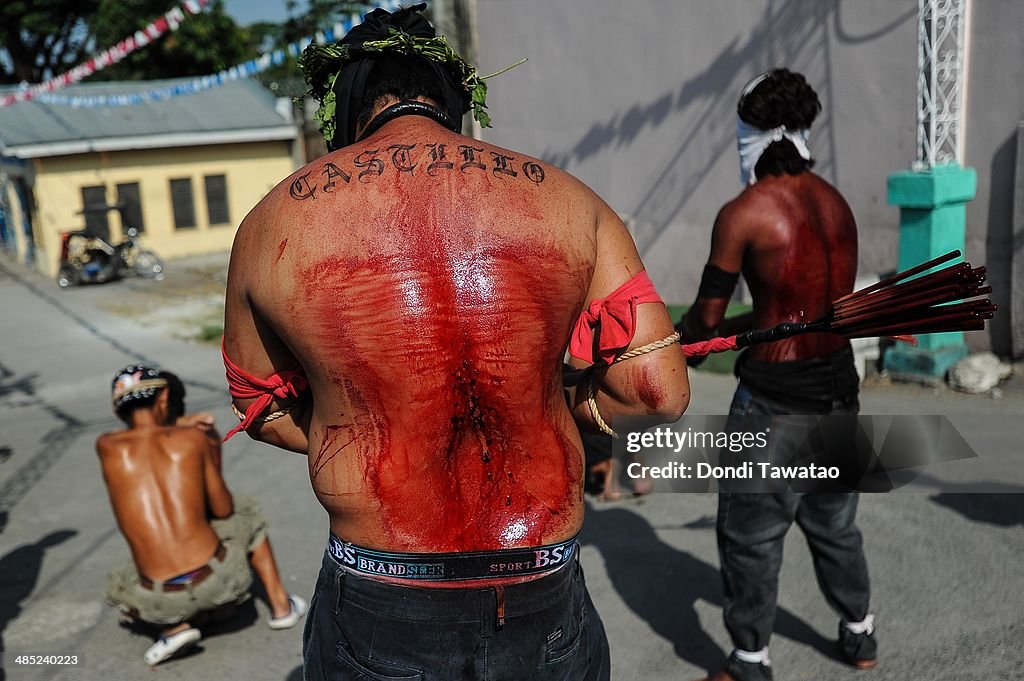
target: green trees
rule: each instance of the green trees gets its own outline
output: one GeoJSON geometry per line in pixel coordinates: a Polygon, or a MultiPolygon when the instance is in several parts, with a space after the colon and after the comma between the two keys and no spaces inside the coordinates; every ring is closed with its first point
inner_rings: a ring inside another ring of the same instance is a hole
{"type": "MultiPolygon", "coordinates": [[[[206,75],[217,72],[256,56],[259,52],[252,43],[246,29],[239,27],[225,11],[222,0],[214,0],[203,12],[188,17],[175,32],[166,35],[130,55],[120,62],[97,73],[89,80],[134,80],[206,75]]],[[[97,48],[102,49],[113,44],[178,4],[182,0],[101,0],[102,10],[87,21],[94,32],[97,48]]]]}
{"type": "MultiPolygon", "coordinates": [[[[0,5],[0,84],[38,83],[65,72],[97,53],[112,46],[180,4],[182,0],[1,0],[0,5]]],[[[167,34],[91,76],[88,80],[141,80],[204,75],[220,71],[329,27],[351,13],[363,13],[373,6],[371,0],[340,2],[333,0],[306,0],[300,4],[297,0],[287,0],[288,19],[280,24],[261,22],[245,27],[239,26],[225,10],[223,0],[213,0],[201,14],[188,16],[176,32],[167,34]]],[[[292,58],[287,63],[270,71],[264,81],[294,79],[298,74],[292,58]]]]}
{"type": "MultiPolygon", "coordinates": [[[[112,46],[179,4],[181,0],[50,0],[46,3],[29,0],[6,0],[0,3],[0,83],[41,82],[72,68],[94,54],[112,46]]],[[[115,80],[153,79],[213,73],[257,55],[260,47],[245,28],[239,27],[225,11],[221,0],[214,0],[203,13],[188,16],[176,32],[167,34],[97,73],[90,80],[115,80]]]]}

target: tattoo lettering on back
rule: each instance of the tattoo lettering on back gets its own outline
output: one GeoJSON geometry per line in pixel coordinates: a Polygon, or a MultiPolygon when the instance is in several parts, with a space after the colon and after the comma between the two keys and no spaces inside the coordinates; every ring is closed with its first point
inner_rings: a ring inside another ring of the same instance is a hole
{"type": "Polygon", "coordinates": [[[293,199],[298,200],[315,199],[316,186],[309,183],[308,178],[311,173],[306,173],[293,181],[289,188],[289,193],[293,199]]]}
{"type": "Polygon", "coordinates": [[[407,172],[412,174],[417,164],[411,161],[411,157],[409,152],[418,145],[412,144],[410,145],[392,145],[387,149],[392,152],[392,163],[398,172],[407,172]]]}
{"type": "Polygon", "coordinates": [[[537,163],[530,161],[523,164],[523,172],[527,179],[538,185],[544,181],[545,177],[545,173],[542,167],[537,163]]]}
{"type": "Polygon", "coordinates": [[[476,152],[484,153],[484,149],[474,147],[467,145],[460,145],[459,150],[464,162],[460,167],[460,171],[465,172],[469,168],[478,168],[486,171],[486,166],[476,157],[476,152]]]}
{"type": "Polygon", "coordinates": [[[327,180],[323,187],[324,193],[330,193],[336,185],[336,179],[340,177],[347,185],[351,179],[351,175],[346,172],[333,163],[327,162],[324,167],[323,174],[327,180]]]}
{"type": "Polygon", "coordinates": [[[383,160],[377,157],[379,149],[364,151],[353,160],[353,164],[358,168],[365,168],[358,176],[358,181],[365,184],[369,182],[373,178],[382,175],[385,169],[385,164],[383,160]],[[368,156],[370,158],[363,158],[368,156]]]}
{"type": "Polygon", "coordinates": [[[519,162],[514,156],[469,145],[457,145],[458,163],[449,156],[449,145],[435,142],[419,144],[396,144],[383,149],[365,149],[350,160],[337,159],[323,163],[318,169],[311,170],[296,178],[289,184],[289,195],[296,201],[315,199],[319,193],[333,194],[348,186],[359,186],[352,183],[353,175],[359,184],[370,184],[390,169],[400,174],[415,175],[415,169],[425,167],[426,174],[433,178],[455,172],[466,174],[482,171],[505,181],[526,181],[538,186],[545,181],[546,174],[542,164],[533,160],[519,162]],[[490,154],[492,162],[490,168],[485,161],[485,154],[490,154]],[[424,153],[416,152],[421,145],[424,153]]]}
{"type": "Polygon", "coordinates": [[[426,144],[425,147],[429,148],[431,161],[427,168],[427,175],[434,177],[443,170],[451,170],[455,167],[453,162],[446,160],[445,151],[446,145],[442,143],[438,144],[426,144]]]}
{"type": "Polygon", "coordinates": [[[490,152],[493,158],[495,164],[492,170],[493,176],[506,175],[513,177],[517,176],[518,173],[509,166],[509,162],[514,161],[514,157],[508,156],[494,152],[490,152]]]}

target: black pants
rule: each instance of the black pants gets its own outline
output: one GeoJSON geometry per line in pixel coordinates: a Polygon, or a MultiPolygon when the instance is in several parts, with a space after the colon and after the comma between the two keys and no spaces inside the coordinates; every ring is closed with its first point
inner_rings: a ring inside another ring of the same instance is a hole
{"type": "MultiPolygon", "coordinates": [[[[738,649],[755,652],[768,645],[774,622],[785,535],[794,521],[801,528],[808,542],[818,583],[828,602],[845,622],[859,622],[868,615],[870,587],[861,534],[855,523],[858,493],[802,494],[790,491],[782,494],[719,494],[717,535],[724,592],[724,620],[734,644],[738,649]]],[[[753,394],[741,383],[736,392],[730,411],[731,416],[787,414],[786,409],[753,394]]],[[[832,413],[856,413],[859,405],[855,401],[835,404],[832,413]]],[[[773,424],[773,446],[780,429],[773,424]]]]}
{"type": "Polygon", "coordinates": [[[603,626],[587,592],[578,558],[553,574],[527,583],[504,587],[502,595],[496,588],[440,589],[412,588],[385,584],[348,573],[326,553],[304,630],[304,680],[309,681],[346,680],[501,681],[545,679],[571,681],[607,681],[610,677],[609,651],[603,626]],[[499,600],[504,601],[504,621],[499,623],[499,600]]]}

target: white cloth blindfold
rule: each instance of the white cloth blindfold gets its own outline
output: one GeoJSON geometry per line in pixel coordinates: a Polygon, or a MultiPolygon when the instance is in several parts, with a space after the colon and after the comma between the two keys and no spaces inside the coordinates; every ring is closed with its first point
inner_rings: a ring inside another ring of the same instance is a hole
{"type": "Polygon", "coordinates": [[[787,139],[793,144],[800,156],[806,160],[811,160],[811,155],[807,142],[809,133],[808,129],[790,131],[784,126],[780,126],[771,130],[763,130],[748,124],[737,116],[737,131],[738,151],[740,159],[740,179],[743,186],[753,185],[758,181],[754,169],[763,154],[772,143],[787,139]]]}
{"type": "MultiPolygon", "coordinates": [[[[784,125],[770,130],[763,130],[747,123],[737,116],[737,137],[740,162],[740,178],[742,186],[750,186],[758,182],[754,169],[763,154],[772,143],[787,139],[793,144],[800,156],[806,160],[812,159],[807,143],[809,129],[790,131],[784,125]]],[[[767,72],[751,80],[745,87],[740,97],[740,101],[756,88],[771,72],[767,72]]]]}

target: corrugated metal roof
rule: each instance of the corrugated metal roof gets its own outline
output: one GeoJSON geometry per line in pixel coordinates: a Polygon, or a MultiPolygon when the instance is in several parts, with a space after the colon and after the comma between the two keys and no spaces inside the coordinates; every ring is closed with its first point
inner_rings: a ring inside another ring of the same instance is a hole
{"type": "MultiPolygon", "coordinates": [[[[0,109],[0,139],[11,154],[20,146],[112,139],[205,133],[202,137],[208,140],[214,137],[210,133],[252,131],[291,125],[291,119],[275,110],[275,97],[257,82],[247,79],[240,79],[198,93],[134,105],[103,107],[76,107],[32,101],[18,103],[0,109]]],[[[113,95],[144,91],[191,80],[186,78],[154,81],[112,82],[80,84],[60,90],[59,94],[73,96],[113,95]]]]}

